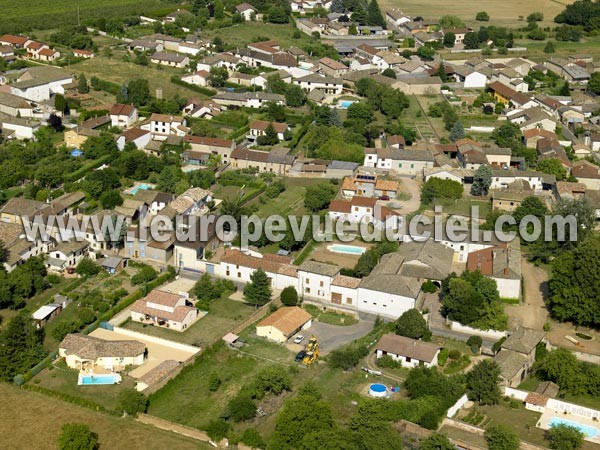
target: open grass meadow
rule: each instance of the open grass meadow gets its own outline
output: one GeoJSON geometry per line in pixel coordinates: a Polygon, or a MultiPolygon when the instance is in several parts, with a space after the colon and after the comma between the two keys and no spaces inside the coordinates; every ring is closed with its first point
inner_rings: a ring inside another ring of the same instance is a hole
{"type": "Polygon", "coordinates": [[[152,64],[145,66],[134,64],[124,59],[126,51],[114,51],[111,57],[99,55],[92,59],[90,59],[71,65],[69,70],[78,73],[85,73],[88,81],[93,75],[103,80],[119,84],[126,83],[132,79],[141,78],[148,80],[150,87],[150,94],[156,95],[156,89],[162,89],[163,94],[163,98],[171,98],[177,95],[186,99],[191,97],[198,98],[204,98],[202,94],[171,82],[170,78],[174,75],[182,75],[185,70],[165,67],[152,64]]]}
{"type": "Polygon", "coordinates": [[[80,20],[103,17],[107,19],[114,17],[132,16],[143,13],[149,14],[167,7],[166,13],[177,8],[173,3],[163,0],[97,0],[93,1],[83,0],[24,0],[20,1],[10,0],[0,0],[0,32],[23,32],[27,30],[53,28],[66,24],[77,24],[78,18],[78,7],[80,20]]]}
{"type": "Polygon", "coordinates": [[[561,12],[567,4],[572,3],[572,0],[533,0],[526,2],[519,0],[509,0],[505,1],[489,0],[450,2],[443,0],[430,0],[426,1],[420,0],[380,0],[379,3],[382,10],[396,8],[411,16],[421,16],[428,20],[434,20],[444,15],[455,15],[459,17],[469,26],[492,25],[516,28],[526,26],[524,18],[533,12],[542,12],[544,16],[543,26],[551,26],[555,16],[561,12]],[[475,22],[475,14],[480,11],[486,11],[490,16],[490,22],[475,22]]]}
{"type": "Polygon", "coordinates": [[[4,402],[0,411],[0,433],[2,440],[0,447],[7,449],[24,449],[53,450],[57,448],[57,441],[62,425],[66,423],[86,423],[99,437],[100,448],[119,450],[161,450],[167,448],[182,450],[210,449],[209,445],[186,437],[145,425],[128,418],[119,418],[60,401],[35,392],[30,392],[2,383],[0,387],[0,396],[4,402]]]}
{"type": "Polygon", "coordinates": [[[301,44],[311,41],[311,37],[307,36],[305,33],[301,33],[301,37],[295,39],[293,36],[296,28],[289,24],[276,24],[257,22],[247,22],[230,27],[213,30],[206,30],[202,35],[211,39],[217,36],[221,37],[226,44],[230,46],[237,46],[241,47],[251,42],[274,39],[278,41],[284,49],[293,46],[301,47],[301,44]]]}

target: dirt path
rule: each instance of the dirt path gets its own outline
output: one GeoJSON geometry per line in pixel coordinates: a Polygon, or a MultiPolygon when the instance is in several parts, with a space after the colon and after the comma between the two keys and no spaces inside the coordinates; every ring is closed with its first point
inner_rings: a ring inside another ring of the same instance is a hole
{"type": "Polygon", "coordinates": [[[538,330],[543,330],[544,325],[548,319],[548,312],[545,306],[545,299],[548,295],[547,286],[548,277],[546,272],[541,268],[535,266],[524,257],[522,259],[522,268],[525,297],[520,305],[511,305],[506,307],[505,310],[509,317],[509,327],[514,329],[517,325],[538,330]]]}
{"type": "Polygon", "coordinates": [[[415,179],[404,177],[400,179],[404,189],[411,195],[410,200],[402,201],[396,200],[392,203],[400,203],[402,206],[401,213],[405,215],[411,214],[419,209],[420,205],[421,198],[421,194],[419,182],[415,179]]]}

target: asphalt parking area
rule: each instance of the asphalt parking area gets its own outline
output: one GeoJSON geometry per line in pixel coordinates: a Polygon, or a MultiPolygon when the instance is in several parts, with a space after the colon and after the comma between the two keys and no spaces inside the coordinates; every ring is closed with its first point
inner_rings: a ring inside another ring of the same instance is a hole
{"type": "Polygon", "coordinates": [[[303,349],[311,335],[315,336],[318,339],[320,352],[323,356],[332,351],[368,334],[373,328],[373,322],[369,320],[360,320],[357,324],[346,326],[342,326],[332,325],[314,321],[309,329],[301,331],[300,334],[306,337],[301,344],[293,344],[294,335],[288,342],[287,347],[291,350],[297,352],[303,349]]]}

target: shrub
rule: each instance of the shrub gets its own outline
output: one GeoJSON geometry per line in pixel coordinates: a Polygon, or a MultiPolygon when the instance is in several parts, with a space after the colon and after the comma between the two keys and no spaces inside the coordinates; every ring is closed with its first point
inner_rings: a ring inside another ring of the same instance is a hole
{"type": "Polygon", "coordinates": [[[298,294],[296,290],[293,286],[288,286],[282,290],[280,297],[282,303],[287,306],[296,306],[298,303],[298,294]]]}
{"type": "Polygon", "coordinates": [[[208,380],[208,385],[209,391],[214,392],[216,392],[219,388],[222,383],[222,381],[218,374],[219,373],[213,372],[209,375],[208,380]]]}
{"type": "Polygon", "coordinates": [[[449,356],[449,350],[446,348],[442,348],[439,353],[438,356],[438,365],[440,366],[444,366],[446,363],[449,356]]]}
{"type": "Polygon", "coordinates": [[[460,359],[462,355],[460,351],[455,349],[456,350],[451,350],[448,355],[450,359],[454,360],[458,360],[460,359]]]}
{"type": "Polygon", "coordinates": [[[235,422],[239,422],[252,419],[256,416],[257,407],[251,397],[245,393],[239,393],[237,396],[230,400],[223,415],[224,418],[231,419],[235,422]]]}
{"type": "Polygon", "coordinates": [[[421,288],[423,292],[428,293],[434,293],[437,291],[437,287],[431,280],[427,280],[427,281],[423,283],[421,288]]]}
{"type": "Polygon", "coordinates": [[[129,415],[134,416],[140,413],[144,413],[148,404],[148,400],[146,396],[140,392],[132,388],[131,389],[127,389],[121,392],[118,397],[119,404],[119,408],[124,412],[129,415]]]}
{"type": "Polygon", "coordinates": [[[389,355],[385,355],[376,359],[376,365],[381,368],[386,368],[393,369],[397,368],[402,367],[401,363],[400,362],[395,360],[389,355]]]}
{"type": "Polygon", "coordinates": [[[343,348],[332,351],[329,355],[329,362],[333,368],[340,368],[344,370],[348,370],[356,366],[360,360],[368,354],[368,350],[366,346],[348,346],[343,348]]]}
{"type": "Polygon", "coordinates": [[[131,279],[131,285],[137,285],[141,284],[146,283],[155,279],[158,275],[156,270],[150,266],[146,265],[142,265],[140,269],[131,279]]]}

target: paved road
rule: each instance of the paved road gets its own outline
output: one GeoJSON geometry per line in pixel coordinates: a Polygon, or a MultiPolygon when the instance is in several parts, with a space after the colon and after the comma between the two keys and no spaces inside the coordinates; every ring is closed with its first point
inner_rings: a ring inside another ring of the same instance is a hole
{"type": "Polygon", "coordinates": [[[325,355],[333,350],[338,348],[364,336],[370,332],[373,328],[374,322],[369,320],[360,320],[357,324],[345,326],[339,326],[322,323],[314,320],[312,326],[305,332],[300,333],[306,336],[313,335],[319,340],[319,344],[321,355],[325,355]]]}

